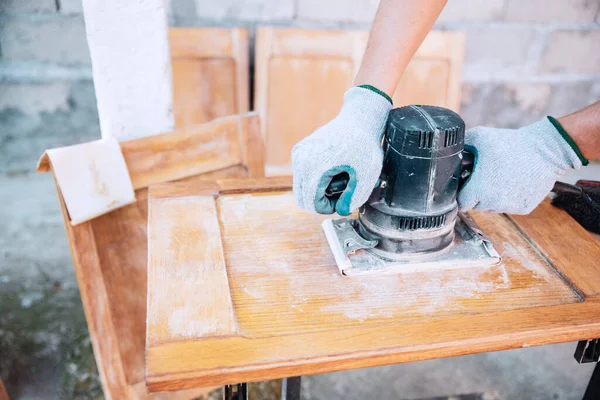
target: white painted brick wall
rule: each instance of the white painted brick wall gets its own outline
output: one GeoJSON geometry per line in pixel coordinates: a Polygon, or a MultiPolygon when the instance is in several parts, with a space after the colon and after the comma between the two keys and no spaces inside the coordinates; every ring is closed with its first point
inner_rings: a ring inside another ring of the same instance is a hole
{"type": "Polygon", "coordinates": [[[70,14],[82,14],[83,12],[82,4],[82,0],[59,0],[59,10],[61,13],[69,15],[70,14]]]}
{"type": "MultiPolygon", "coordinates": [[[[509,126],[530,122],[543,113],[563,114],[578,106],[600,100],[600,0],[450,0],[436,24],[436,29],[465,31],[467,39],[463,78],[463,111],[470,120],[509,126]],[[493,119],[479,114],[486,109],[496,110],[493,119]]],[[[0,101],[0,112],[10,104],[28,114],[45,112],[44,104],[52,105],[52,101],[37,103],[28,99],[18,100],[19,96],[30,96],[34,84],[42,84],[39,96],[54,96],[58,105],[65,100],[54,83],[91,79],[89,59],[81,13],[81,0],[0,0],[0,81],[11,84],[10,92],[15,99],[0,101]],[[17,90],[18,84],[23,84],[23,90],[17,90]]],[[[175,26],[248,26],[251,32],[260,24],[322,28],[369,29],[379,0],[166,0],[171,11],[170,19],[175,26]]]]}
{"type": "Polygon", "coordinates": [[[34,115],[44,112],[49,113],[57,111],[65,111],[69,108],[67,102],[72,83],[66,82],[54,82],[45,84],[13,83],[0,83],[0,110],[11,108],[25,111],[27,114],[34,115]]]}
{"type": "Polygon", "coordinates": [[[506,0],[449,0],[438,20],[439,23],[450,22],[479,21],[483,21],[498,20],[502,18],[506,0]]]}
{"type": "Polygon", "coordinates": [[[0,13],[22,13],[45,12],[56,12],[56,5],[55,0],[0,0],[0,13]]]}
{"type": "Polygon", "coordinates": [[[351,1],[345,0],[298,0],[297,7],[298,5],[297,15],[299,19],[304,19],[313,21],[346,22],[371,23],[374,17],[379,1],[377,0],[355,0],[351,1]]]}
{"type": "Polygon", "coordinates": [[[525,73],[529,55],[538,35],[537,31],[528,27],[516,27],[500,25],[485,25],[483,26],[471,27],[466,29],[467,37],[465,57],[465,63],[463,69],[463,77],[472,80],[492,80],[499,77],[521,75],[525,73]]]}
{"type": "Polygon", "coordinates": [[[195,0],[191,0],[195,6],[196,14],[198,18],[204,19],[225,20],[230,19],[247,21],[254,20],[262,21],[275,20],[289,20],[293,18],[294,14],[294,0],[221,0],[217,1],[195,0]]]}
{"type": "Polygon", "coordinates": [[[514,21],[538,23],[593,23],[600,6],[600,1],[596,0],[508,0],[505,18],[508,21],[514,21]]]}
{"type": "Polygon", "coordinates": [[[39,18],[28,19],[20,17],[3,19],[0,28],[0,46],[2,53],[2,60],[17,61],[31,61],[59,64],[90,64],[89,53],[86,41],[83,19],[70,17],[64,18],[53,18],[49,19],[39,18]]]}
{"type": "Polygon", "coordinates": [[[559,30],[552,32],[541,60],[540,67],[540,72],[551,73],[569,72],[574,73],[579,73],[600,74],[600,29],[595,30],[577,31],[559,30]]]}

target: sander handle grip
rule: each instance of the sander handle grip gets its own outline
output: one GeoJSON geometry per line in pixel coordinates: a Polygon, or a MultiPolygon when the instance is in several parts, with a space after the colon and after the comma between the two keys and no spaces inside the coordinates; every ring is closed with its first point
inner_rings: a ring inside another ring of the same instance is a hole
{"type": "Polygon", "coordinates": [[[461,169],[460,173],[458,186],[458,190],[460,190],[469,178],[474,169],[476,156],[472,151],[467,150],[463,150],[462,153],[461,169]]]}
{"type": "MultiPolygon", "coordinates": [[[[468,150],[463,150],[462,155],[461,167],[459,179],[458,188],[460,190],[471,174],[473,170],[475,162],[475,154],[468,150]]],[[[326,197],[331,198],[339,197],[348,184],[349,178],[348,174],[343,173],[333,177],[325,191],[326,197]]]]}

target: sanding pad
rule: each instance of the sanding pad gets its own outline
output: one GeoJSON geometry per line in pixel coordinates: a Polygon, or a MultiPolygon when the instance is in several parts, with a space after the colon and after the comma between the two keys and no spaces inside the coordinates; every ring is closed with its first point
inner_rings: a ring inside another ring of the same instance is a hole
{"type": "Polygon", "coordinates": [[[338,225],[344,220],[350,223],[350,219],[327,219],[321,224],[335,259],[338,269],[342,275],[350,276],[363,275],[375,275],[398,274],[433,270],[454,269],[478,267],[489,267],[501,263],[501,258],[491,243],[470,217],[466,214],[459,213],[455,226],[455,237],[451,246],[447,250],[434,258],[418,256],[402,261],[386,259],[376,254],[370,249],[360,249],[347,252],[343,247],[349,247],[347,241],[340,237],[338,225]]]}

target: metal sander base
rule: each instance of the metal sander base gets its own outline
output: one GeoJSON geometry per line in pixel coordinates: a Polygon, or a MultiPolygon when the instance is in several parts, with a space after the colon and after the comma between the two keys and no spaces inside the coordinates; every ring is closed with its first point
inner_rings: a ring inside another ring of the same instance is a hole
{"type": "Polygon", "coordinates": [[[337,220],[327,219],[321,224],[341,274],[346,276],[399,274],[432,270],[438,270],[494,266],[501,262],[501,258],[485,235],[468,215],[459,213],[455,226],[455,236],[451,245],[444,251],[440,253],[433,258],[429,257],[416,256],[412,260],[409,256],[404,260],[391,260],[383,257],[372,249],[360,249],[348,252],[344,248],[344,244],[348,245],[347,238],[341,237],[344,233],[337,227],[345,221],[351,223],[347,218],[337,220]]]}

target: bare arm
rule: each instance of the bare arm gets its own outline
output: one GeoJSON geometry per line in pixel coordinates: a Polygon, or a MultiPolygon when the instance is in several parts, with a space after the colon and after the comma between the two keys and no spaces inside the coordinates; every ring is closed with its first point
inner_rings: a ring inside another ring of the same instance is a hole
{"type": "Polygon", "coordinates": [[[381,0],[373,23],[364,57],[354,82],[354,86],[366,84],[372,85],[383,91],[391,97],[394,93],[402,75],[412,57],[428,33],[448,0],[381,0]]]}
{"type": "Polygon", "coordinates": [[[589,160],[600,159],[600,101],[583,109],[558,119],[563,128],[575,142],[585,158],[589,160]]]}

